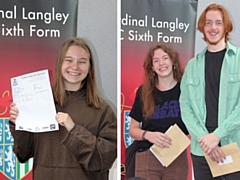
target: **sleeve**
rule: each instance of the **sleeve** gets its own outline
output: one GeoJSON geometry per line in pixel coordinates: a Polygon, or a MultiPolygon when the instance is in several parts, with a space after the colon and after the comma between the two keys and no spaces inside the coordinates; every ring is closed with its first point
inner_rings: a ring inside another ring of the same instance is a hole
{"type": "Polygon", "coordinates": [[[203,122],[198,119],[200,117],[196,117],[195,113],[193,110],[191,100],[190,102],[189,91],[187,82],[187,78],[189,74],[189,65],[186,68],[186,69],[182,78],[180,88],[181,88],[180,101],[180,105],[182,120],[187,128],[187,129],[191,136],[191,138],[197,141],[202,137],[207,134],[208,134],[208,132],[203,122]]]}
{"type": "Polygon", "coordinates": [[[141,92],[142,86],[140,86],[137,91],[135,98],[134,103],[130,112],[129,116],[139,122],[142,122],[143,117],[142,108],[143,106],[141,98],[141,92]]]}
{"type": "Polygon", "coordinates": [[[229,116],[215,129],[214,133],[221,139],[225,137],[226,137],[234,132],[239,131],[240,127],[240,123],[239,119],[240,113],[240,104],[239,101],[235,108],[232,112],[230,116],[229,116]]]}
{"type": "MultiPolygon", "coordinates": [[[[214,133],[221,139],[222,139],[230,135],[239,131],[240,127],[240,123],[239,119],[240,115],[240,99],[238,98],[237,98],[235,103],[235,107],[233,107],[233,108],[229,116],[228,116],[220,123],[219,124],[217,128],[215,129],[214,133]]],[[[236,89],[235,91],[237,91],[236,89]]],[[[226,105],[228,105],[227,103],[226,105]]]]}
{"type": "MultiPolygon", "coordinates": [[[[239,70],[240,50],[238,47],[235,55],[237,56],[231,56],[231,66],[235,67],[234,70],[236,67],[236,71],[231,73],[233,73],[231,79],[232,80],[231,84],[226,84],[228,91],[223,93],[222,91],[222,93],[223,97],[226,93],[226,97],[221,99],[222,104],[223,104],[222,108],[225,109],[229,109],[228,112],[229,110],[228,116],[224,115],[227,112],[221,112],[222,116],[227,117],[220,122],[214,132],[220,139],[222,139],[237,132],[239,132],[240,127],[240,123],[239,119],[240,115],[240,105],[239,92],[240,94],[239,85],[239,70]],[[230,102],[233,102],[231,103],[225,103],[225,99],[229,98],[234,96],[234,100],[230,102]],[[229,106],[228,108],[226,107],[229,106]]],[[[228,74],[225,78],[229,77],[230,73],[231,72],[226,72],[226,68],[224,72],[228,74]]],[[[226,90],[221,89],[224,91],[226,90]]],[[[229,59],[230,61],[230,56],[229,59]]]]}
{"type": "Polygon", "coordinates": [[[24,131],[21,131],[15,130],[15,124],[14,124],[9,121],[9,127],[12,135],[14,139],[14,152],[17,157],[19,161],[19,162],[23,163],[30,159],[32,157],[33,157],[34,152],[33,147],[34,141],[33,137],[33,133],[24,131]]]}
{"type": "Polygon", "coordinates": [[[117,156],[117,120],[115,115],[112,109],[108,106],[107,106],[101,116],[99,126],[99,131],[97,136],[93,135],[90,131],[82,126],[77,125],[69,132],[68,136],[64,139],[62,143],[73,153],[81,165],[88,171],[102,171],[109,170],[114,162],[117,156]]]}

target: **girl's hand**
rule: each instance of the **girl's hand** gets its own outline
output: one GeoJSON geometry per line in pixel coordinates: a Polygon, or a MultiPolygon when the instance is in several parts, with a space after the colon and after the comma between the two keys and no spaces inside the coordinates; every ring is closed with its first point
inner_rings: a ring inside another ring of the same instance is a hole
{"type": "Polygon", "coordinates": [[[10,121],[15,124],[19,111],[18,110],[16,107],[16,105],[17,104],[13,103],[11,104],[10,105],[10,121]]]}
{"type": "Polygon", "coordinates": [[[64,126],[67,130],[68,132],[71,131],[75,124],[71,118],[67,113],[60,112],[59,111],[55,117],[59,125],[60,124],[62,126],[64,126]]]}
{"type": "Polygon", "coordinates": [[[145,139],[146,139],[152,143],[157,145],[158,146],[162,148],[168,148],[171,144],[171,138],[165,134],[160,132],[155,132],[147,131],[145,135],[145,139]]]}

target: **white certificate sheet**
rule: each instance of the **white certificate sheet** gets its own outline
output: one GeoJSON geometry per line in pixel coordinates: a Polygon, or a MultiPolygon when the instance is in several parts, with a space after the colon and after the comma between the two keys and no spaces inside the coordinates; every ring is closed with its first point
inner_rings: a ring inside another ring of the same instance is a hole
{"type": "Polygon", "coordinates": [[[55,118],[56,112],[49,77],[48,70],[39,71],[11,78],[11,84],[12,90],[13,102],[16,103],[16,107],[18,108],[19,112],[18,116],[16,120],[16,130],[20,130],[32,132],[41,132],[54,131],[59,129],[58,123],[55,118]]]}

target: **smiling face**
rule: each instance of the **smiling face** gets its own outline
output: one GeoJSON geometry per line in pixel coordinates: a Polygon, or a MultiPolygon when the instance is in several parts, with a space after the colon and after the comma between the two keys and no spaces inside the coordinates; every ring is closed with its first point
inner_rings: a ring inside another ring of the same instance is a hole
{"type": "Polygon", "coordinates": [[[65,88],[66,90],[75,91],[76,91],[81,88],[82,83],[85,78],[87,77],[90,67],[90,59],[89,55],[82,47],[74,45],[73,45],[68,48],[62,64],[61,71],[63,77],[65,88]]]}
{"type": "Polygon", "coordinates": [[[211,45],[216,46],[221,46],[219,47],[225,46],[225,37],[224,24],[222,15],[221,11],[217,10],[209,10],[206,14],[206,20],[204,28],[204,35],[208,44],[211,46],[211,45]]]}
{"type": "Polygon", "coordinates": [[[154,54],[152,60],[152,68],[154,72],[158,75],[158,78],[164,78],[173,77],[173,64],[171,59],[167,53],[161,49],[158,49],[154,51],[154,54]]]}

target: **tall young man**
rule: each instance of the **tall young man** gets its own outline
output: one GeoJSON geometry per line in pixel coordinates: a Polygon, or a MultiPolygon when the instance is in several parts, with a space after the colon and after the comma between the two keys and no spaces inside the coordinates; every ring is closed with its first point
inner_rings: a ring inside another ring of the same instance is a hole
{"type": "Polygon", "coordinates": [[[188,62],[181,84],[180,108],[181,106],[182,119],[186,126],[191,136],[191,153],[192,157],[195,180],[210,180],[214,179],[221,180],[235,180],[240,179],[240,171],[219,177],[213,178],[204,156],[204,151],[213,160],[217,162],[222,162],[225,156],[220,147],[237,141],[239,148],[240,146],[240,60],[240,49],[234,46],[228,42],[229,38],[229,34],[232,30],[233,26],[230,16],[226,9],[221,5],[215,4],[211,4],[203,11],[198,21],[198,30],[203,33],[204,39],[208,46],[200,53],[188,62]]]}

